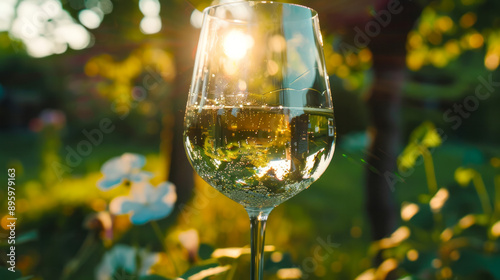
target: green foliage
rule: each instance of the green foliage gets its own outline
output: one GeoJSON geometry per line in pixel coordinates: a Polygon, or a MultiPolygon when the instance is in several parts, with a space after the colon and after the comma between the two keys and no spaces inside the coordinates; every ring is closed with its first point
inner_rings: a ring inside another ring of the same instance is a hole
{"type": "Polygon", "coordinates": [[[195,275],[202,275],[202,274],[206,277],[196,279],[206,279],[211,276],[217,275],[226,271],[230,267],[226,267],[220,266],[216,263],[212,263],[210,264],[203,265],[199,266],[196,266],[190,269],[180,276],[180,278],[186,279],[195,275]]]}
{"type": "Polygon", "coordinates": [[[168,279],[158,275],[146,275],[148,276],[144,276],[140,278],[138,279],[140,280],[170,280],[168,279]]]}
{"type": "MultiPolygon", "coordinates": [[[[128,115],[116,112],[113,107],[119,99],[100,94],[100,89],[106,89],[116,81],[100,74],[92,77],[83,75],[87,55],[96,59],[108,52],[112,58],[108,66],[127,72],[129,59],[141,58],[148,64],[145,54],[158,49],[141,46],[146,41],[171,56],[175,47],[191,54],[193,50],[183,41],[196,39],[196,32],[187,27],[192,10],[186,0],[167,2],[161,0],[163,28],[159,34],[144,36],[137,25],[143,18],[136,1],[115,1],[113,13],[106,15],[101,28],[90,31],[96,35],[96,46],[83,52],[70,51],[66,54],[35,60],[25,55],[10,55],[23,49],[20,43],[11,41],[7,32],[0,33],[1,68],[5,74],[2,86],[23,85],[16,97],[43,101],[45,107],[65,109],[69,125],[60,131],[8,133],[0,132],[0,144],[4,147],[0,159],[19,170],[19,206],[20,223],[17,242],[21,264],[39,279],[64,279],[81,280],[94,279],[94,270],[113,244],[123,243],[161,253],[152,275],[142,276],[143,280],[175,279],[183,273],[230,266],[229,270],[211,277],[218,279],[243,279],[248,277],[248,253],[235,258],[213,257],[214,249],[248,243],[248,221],[244,211],[222,196],[207,196],[206,187],[198,187],[193,198],[183,210],[179,204],[172,216],[159,222],[164,238],[159,240],[150,226],[131,226],[126,217],[114,217],[110,239],[94,216],[108,210],[108,201],[127,192],[125,187],[110,193],[99,192],[95,187],[99,166],[108,158],[127,151],[153,155],[147,160],[158,176],[165,173],[164,158],[158,158],[158,128],[164,116],[166,127],[171,122],[169,108],[178,101],[171,99],[174,94],[182,95],[182,87],[172,87],[170,81],[151,92],[147,99],[126,105],[131,109],[128,115]],[[93,147],[93,152],[60,181],[54,175],[49,163],[58,161],[65,165],[66,147],[75,148],[82,139],[81,130],[97,128],[100,119],[111,118],[117,132],[105,135],[102,145],[93,147]],[[201,244],[195,253],[182,247],[178,240],[178,232],[188,227],[199,231],[201,244]],[[57,63],[67,65],[53,73],[57,63]],[[172,263],[177,263],[179,271],[173,272],[172,263]],[[190,34],[187,39],[178,34],[190,34]]],[[[401,156],[401,167],[417,170],[396,193],[404,200],[403,209],[419,208],[415,215],[402,223],[404,227],[385,244],[374,246],[370,256],[366,254],[369,236],[363,208],[363,154],[337,149],[332,166],[311,188],[272,212],[266,242],[288,253],[272,252],[264,267],[271,280],[280,268],[298,267],[304,271],[318,246],[317,238],[331,237],[342,245],[318,264],[308,279],[351,279],[370,266],[370,258],[381,250],[388,266],[396,261],[403,280],[445,278],[448,266],[458,279],[499,279],[498,238],[491,232],[499,227],[500,177],[496,176],[496,199],[491,199],[493,171],[476,168],[487,156],[467,144],[455,145],[431,154],[431,150],[438,144],[433,124],[425,123],[411,137],[410,143],[401,156]],[[422,158],[427,174],[427,185],[422,169],[417,166],[422,158]],[[467,153],[461,168],[457,167],[464,149],[467,153]],[[434,162],[440,180],[433,180],[434,162]],[[431,207],[432,201],[443,202],[442,207],[431,207]],[[426,184],[431,190],[427,194],[423,188],[426,184]]],[[[422,67],[411,74],[411,80],[404,89],[405,95],[418,100],[454,100],[474,91],[478,75],[486,77],[496,64],[485,58],[498,56],[498,1],[444,1],[435,1],[409,38],[413,42],[420,38],[424,46],[408,45],[412,54],[426,54],[422,67]],[[441,31],[441,44],[433,44],[440,21],[446,23],[447,16],[455,23],[450,31],[441,31]],[[459,27],[460,19],[472,11],[477,21],[462,34],[459,27]],[[435,30],[419,32],[418,26],[428,23],[435,30]],[[482,36],[484,44],[476,48],[478,36],[482,36]],[[440,69],[443,56],[448,63],[440,69]]],[[[340,115],[338,131],[364,130],[368,120],[364,104],[352,91],[367,92],[373,79],[371,70],[372,55],[368,48],[346,57],[332,51],[339,41],[337,34],[324,34],[327,65],[336,95],[336,114],[340,115]]],[[[461,138],[495,139],[498,134],[497,96],[493,96],[467,120],[472,129],[460,128],[461,138]],[[496,133],[487,135],[484,128],[496,133]]],[[[85,1],[62,1],[65,8],[77,19],[85,1]]],[[[120,85],[144,87],[144,79],[149,72],[144,70],[120,85]]],[[[403,111],[418,123],[428,111],[419,108],[403,111]]],[[[357,7],[352,1],[342,0],[334,3],[339,12],[357,7]]],[[[187,71],[181,63],[182,57],[175,53],[177,81],[187,71]]],[[[11,273],[0,267],[0,279],[23,279],[20,273],[11,273]]],[[[443,122],[442,111],[432,110],[437,125],[443,122]]],[[[193,5],[200,9],[212,1],[192,0],[193,5]]],[[[328,25],[329,19],[320,16],[322,25],[328,25]]],[[[330,1],[311,1],[311,5],[330,1]]],[[[122,276],[123,271],[116,271],[114,276],[122,276]]],[[[162,72],[154,66],[152,72],[162,72]]],[[[492,80],[498,81],[497,72],[492,80]]]]}
{"type": "Polygon", "coordinates": [[[9,271],[7,268],[8,267],[0,267],[0,277],[1,279],[10,280],[17,280],[23,277],[22,276],[21,271],[17,270],[14,272],[9,271]]]}
{"type": "Polygon", "coordinates": [[[212,253],[214,252],[214,248],[211,245],[202,243],[199,248],[198,252],[198,256],[203,260],[206,260],[210,258],[212,253]]]}
{"type": "MultiPolygon", "coordinates": [[[[500,279],[498,264],[500,260],[500,224],[498,220],[500,214],[499,185],[495,185],[495,199],[490,198],[491,189],[486,186],[480,173],[476,169],[461,167],[457,168],[453,176],[458,183],[448,182],[446,187],[438,187],[431,153],[429,149],[440,145],[442,141],[431,123],[426,122],[414,130],[407,146],[400,157],[400,168],[408,169],[416,167],[416,157],[423,156],[428,185],[433,183],[434,187],[429,186],[429,194],[421,195],[412,202],[403,202],[401,209],[402,226],[389,237],[376,242],[372,246],[372,254],[381,254],[384,260],[380,266],[367,272],[373,276],[387,273],[395,269],[401,275],[413,275],[402,279],[448,279],[461,277],[456,279],[500,279]]],[[[497,184],[500,176],[496,175],[495,179],[497,184]]],[[[492,160],[492,164],[497,161],[492,160]]]]}
{"type": "Polygon", "coordinates": [[[38,231],[36,230],[33,230],[26,232],[19,236],[16,240],[16,244],[24,244],[24,243],[38,239],[38,231]]]}

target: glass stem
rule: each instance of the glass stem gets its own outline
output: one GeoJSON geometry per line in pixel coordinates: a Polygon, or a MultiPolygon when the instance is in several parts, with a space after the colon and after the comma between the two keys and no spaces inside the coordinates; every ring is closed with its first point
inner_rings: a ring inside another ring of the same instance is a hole
{"type": "Polygon", "coordinates": [[[248,208],[247,211],[250,218],[251,230],[251,280],[263,280],[263,261],[265,238],[265,234],[266,224],[268,216],[272,209],[252,209],[248,208]]]}

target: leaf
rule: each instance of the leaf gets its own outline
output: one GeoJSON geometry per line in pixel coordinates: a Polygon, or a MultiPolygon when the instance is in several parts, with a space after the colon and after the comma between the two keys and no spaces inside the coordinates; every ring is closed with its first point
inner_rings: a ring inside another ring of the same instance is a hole
{"type": "Polygon", "coordinates": [[[500,277],[500,266],[498,265],[500,262],[500,257],[497,256],[499,255],[492,255],[494,256],[489,256],[485,257],[486,261],[483,264],[486,270],[487,269],[495,278],[495,279],[499,279],[500,277]]]}
{"type": "Polygon", "coordinates": [[[187,271],[182,275],[181,274],[181,278],[185,278],[186,279],[191,276],[197,273],[206,269],[217,267],[220,264],[216,263],[210,263],[210,264],[199,266],[192,267],[192,268],[187,271]]]}
{"type": "MultiPolygon", "coordinates": [[[[24,244],[25,243],[38,239],[38,234],[37,230],[32,230],[30,231],[20,235],[16,240],[16,245],[24,244]]],[[[9,248],[10,246],[7,242],[7,241],[0,243],[0,247],[5,247],[9,248]]]]}
{"type": "Polygon", "coordinates": [[[0,267],[0,279],[5,280],[11,280],[26,279],[30,279],[28,278],[22,278],[22,275],[20,271],[19,270],[15,270],[15,272],[10,271],[7,267],[0,267]]]}
{"type": "Polygon", "coordinates": [[[16,243],[17,245],[21,244],[38,239],[38,234],[37,230],[32,230],[30,231],[25,233],[21,235],[16,239],[16,243]]]}
{"type": "Polygon", "coordinates": [[[397,279],[399,280],[417,280],[417,278],[413,276],[409,275],[405,276],[402,278],[397,279]]]}
{"type": "Polygon", "coordinates": [[[194,267],[190,269],[181,276],[180,278],[190,280],[201,280],[206,279],[210,276],[212,276],[220,274],[229,270],[231,266],[230,265],[222,266],[218,266],[220,265],[216,263],[212,263],[210,264],[194,267]]]}
{"type": "Polygon", "coordinates": [[[212,253],[214,252],[214,248],[210,245],[202,243],[199,248],[198,253],[199,257],[203,260],[205,260],[211,258],[212,253]]]}

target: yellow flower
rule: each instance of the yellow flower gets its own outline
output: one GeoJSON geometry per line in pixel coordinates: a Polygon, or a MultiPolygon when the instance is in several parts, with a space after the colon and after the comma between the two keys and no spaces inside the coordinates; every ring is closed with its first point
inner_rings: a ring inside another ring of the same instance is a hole
{"type": "Polygon", "coordinates": [[[407,146],[398,158],[398,167],[402,170],[410,169],[414,166],[418,157],[422,155],[422,152],[432,147],[436,147],[442,144],[442,140],[434,125],[430,122],[424,122],[413,131],[410,137],[409,143],[407,146]]]}
{"type": "Polygon", "coordinates": [[[414,166],[417,159],[421,154],[418,147],[415,143],[410,143],[404,150],[398,158],[398,165],[399,169],[404,170],[410,169],[414,166]]]}
{"type": "Polygon", "coordinates": [[[476,172],[474,169],[468,168],[459,167],[455,172],[455,180],[462,186],[467,186],[473,178],[475,176],[476,172]]]}
{"type": "Polygon", "coordinates": [[[410,137],[410,143],[415,143],[415,144],[423,146],[427,148],[439,146],[442,142],[441,138],[436,129],[433,123],[427,121],[423,123],[413,131],[410,137]]]}
{"type": "Polygon", "coordinates": [[[432,129],[428,130],[424,137],[421,144],[427,147],[436,147],[440,145],[441,145],[442,141],[440,136],[439,135],[436,131],[436,129],[432,129]]]}

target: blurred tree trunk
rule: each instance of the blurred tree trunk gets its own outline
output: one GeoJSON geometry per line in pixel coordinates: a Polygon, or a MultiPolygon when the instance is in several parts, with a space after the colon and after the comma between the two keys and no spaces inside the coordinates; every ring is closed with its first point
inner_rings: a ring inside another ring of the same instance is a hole
{"type": "Polygon", "coordinates": [[[422,7],[413,2],[401,2],[402,9],[401,13],[392,15],[391,21],[386,27],[382,27],[380,34],[372,38],[369,47],[373,54],[374,83],[367,101],[370,115],[371,126],[369,130],[373,138],[368,156],[368,163],[380,172],[376,173],[369,169],[366,170],[366,205],[372,232],[373,239],[378,240],[391,234],[395,229],[398,219],[398,215],[393,197],[393,187],[383,174],[388,171],[392,173],[397,171],[396,160],[400,146],[400,129],[399,125],[401,102],[401,91],[406,75],[406,45],[408,33],[413,27],[421,12],[422,7]]]}
{"type": "Polygon", "coordinates": [[[187,2],[181,2],[179,11],[181,15],[177,17],[175,37],[175,44],[173,48],[176,70],[176,76],[171,96],[169,98],[171,110],[171,114],[168,121],[172,126],[171,131],[172,135],[170,155],[169,176],[168,180],[176,185],[178,198],[178,202],[186,202],[191,197],[194,185],[193,170],[187,158],[183,144],[184,113],[188,95],[194,62],[194,52],[198,37],[199,31],[192,27],[190,23],[190,16],[192,9],[187,2]]]}

